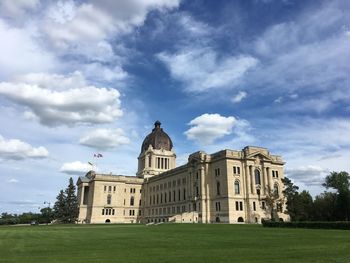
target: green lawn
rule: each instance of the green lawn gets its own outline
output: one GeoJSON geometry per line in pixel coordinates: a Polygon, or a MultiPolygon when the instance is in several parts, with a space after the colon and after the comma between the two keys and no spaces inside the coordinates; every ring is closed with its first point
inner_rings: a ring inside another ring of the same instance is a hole
{"type": "Polygon", "coordinates": [[[259,225],[213,225],[191,224],[172,224],[170,225],[147,226],[141,225],[77,225],[67,226],[63,225],[47,226],[12,226],[0,227],[0,262],[107,262],[178,262],[182,263],[191,262],[295,262],[343,262],[350,262],[350,231],[344,230],[279,229],[273,228],[264,228],[259,225]]]}

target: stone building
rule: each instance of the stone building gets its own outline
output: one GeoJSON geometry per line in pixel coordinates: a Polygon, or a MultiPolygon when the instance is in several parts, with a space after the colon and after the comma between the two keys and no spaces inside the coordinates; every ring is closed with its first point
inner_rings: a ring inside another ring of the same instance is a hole
{"type": "Polygon", "coordinates": [[[289,216],[284,211],[285,207],[282,194],[283,184],[281,180],[284,176],[283,169],[284,162],[280,156],[271,155],[266,148],[248,146],[239,151],[225,149],[212,154],[208,154],[202,151],[195,152],[188,157],[188,162],[184,165],[176,167],[176,156],[171,138],[161,129],[161,123],[157,121],[153,130],[143,141],[140,154],[138,158],[138,171],[136,176],[128,176],[105,174],[99,174],[91,171],[78,179],[79,223],[150,223],[167,222],[192,223],[236,223],[240,222],[255,223],[260,223],[262,219],[271,218],[271,208],[266,201],[266,196],[271,196],[273,192],[278,193],[279,199],[275,202],[273,210],[280,220],[289,220],[289,216]]]}

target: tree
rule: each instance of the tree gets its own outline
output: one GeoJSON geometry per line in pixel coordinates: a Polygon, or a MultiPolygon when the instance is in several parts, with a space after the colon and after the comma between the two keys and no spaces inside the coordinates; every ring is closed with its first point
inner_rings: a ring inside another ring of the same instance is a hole
{"type": "Polygon", "coordinates": [[[329,192],[325,192],[315,197],[315,199],[313,203],[313,214],[312,219],[316,221],[336,221],[336,208],[337,194],[335,193],[329,192]]]}
{"type": "Polygon", "coordinates": [[[68,223],[75,223],[78,217],[79,210],[78,209],[78,200],[76,194],[75,195],[76,189],[72,178],[69,179],[69,184],[65,191],[66,199],[66,207],[67,219],[68,223]]]}
{"type": "Polygon", "coordinates": [[[65,191],[61,190],[56,199],[56,201],[53,209],[54,211],[54,217],[61,223],[75,223],[77,219],[79,210],[78,209],[78,201],[77,197],[75,193],[76,189],[72,178],[69,179],[69,184],[65,190],[65,191]]]}
{"type": "Polygon", "coordinates": [[[65,223],[66,221],[65,202],[66,198],[65,194],[63,190],[61,190],[57,196],[56,199],[56,201],[53,208],[54,212],[54,217],[58,222],[65,223]]]}
{"type": "Polygon", "coordinates": [[[44,223],[50,223],[53,219],[53,209],[52,209],[49,207],[45,207],[40,210],[41,214],[41,222],[44,223]]]}
{"type": "Polygon", "coordinates": [[[278,221],[279,218],[277,212],[282,210],[282,208],[283,198],[280,197],[278,193],[279,192],[274,189],[272,189],[268,186],[267,185],[265,192],[265,197],[262,199],[265,203],[268,210],[270,214],[272,222],[273,221],[278,221]]]}
{"type": "Polygon", "coordinates": [[[293,184],[291,180],[286,177],[282,179],[284,186],[284,188],[283,193],[286,199],[286,208],[291,219],[291,221],[296,221],[298,217],[299,212],[298,207],[298,195],[299,195],[298,191],[299,187],[293,184]]]}
{"type": "Polygon", "coordinates": [[[336,214],[337,220],[344,220],[348,221],[350,218],[350,177],[348,173],[344,171],[340,172],[333,172],[325,178],[325,183],[322,185],[325,186],[328,190],[328,188],[332,188],[336,190],[337,192],[336,210],[336,214]]]}

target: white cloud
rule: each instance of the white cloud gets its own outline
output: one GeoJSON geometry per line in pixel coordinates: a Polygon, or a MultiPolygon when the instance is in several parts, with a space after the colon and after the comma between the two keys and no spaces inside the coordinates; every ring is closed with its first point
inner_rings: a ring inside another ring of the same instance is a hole
{"type": "Polygon", "coordinates": [[[83,163],[79,161],[74,161],[76,162],[64,163],[60,169],[61,172],[64,173],[72,175],[81,175],[85,174],[92,169],[91,165],[90,165],[87,163],[83,163]]]}
{"type": "Polygon", "coordinates": [[[12,178],[7,181],[9,183],[19,183],[19,180],[15,179],[16,178],[12,178]]]}
{"type": "Polygon", "coordinates": [[[24,74],[30,72],[50,71],[58,65],[57,61],[51,53],[46,51],[41,46],[37,44],[35,28],[15,28],[11,27],[2,20],[0,18],[0,34],[1,38],[0,45],[1,54],[0,59],[0,79],[8,78],[14,74],[24,74]]]}
{"type": "Polygon", "coordinates": [[[36,148],[27,143],[17,139],[6,139],[0,135],[0,158],[3,159],[12,160],[35,159],[44,158],[48,157],[49,153],[45,147],[41,146],[36,148]]]}
{"type": "Polygon", "coordinates": [[[56,75],[40,75],[30,78],[37,81],[37,85],[32,81],[15,83],[4,82],[0,83],[0,94],[18,104],[26,107],[31,111],[25,115],[29,116],[34,116],[43,124],[49,126],[65,125],[84,124],[109,123],[122,115],[122,111],[120,107],[120,94],[116,89],[100,88],[93,86],[80,86],[86,82],[82,79],[74,75],[67,78],[56,75]],[[52,89],[46,87],[51,85],[52,89]],[[75,83],[77,86],[73,87],[75,83]]]}
{"type": "Polygon", "coordinates": [[[86,146],[102,150],[104,150],[117,147],[121,145],[127,144],[131,143],[128,137],[126,137],[122,129],[98,129],[88,133],[79,140],[79,143],[86,146]]]}
{"type": "Polygon", "coordinates": [[[213,143],[216,139],[221,138],[232,133],[232,129],[237,121],[235,117],[231,116],[227,117],[222,116],[219,114],[206,114],[201,115],[190,121],[189,125],[194,126],[185,132],[187,139],[192,140],[198,141],[199,143],[204,145],[213,143]]]}
{"type": "Polygon", "coordinates": [[[212,89],[230,87],[237,85],[246,72],[257,65],[258,60],[250,56],[232,56],[218,57],[218,54],[212,48],[196,48],[194,49],[185,49],[175,54],[159,53],[157,56],[168,68],[173,78],[185,83],[185,90],[192,92],[202,92],[212,89]]]}
{"type": "Polygon", "coordinates": [[[44,25],[44,30],[56,47],[63,48],[68,48],[72,45],[79,45],[88,42],[95,44],[108,39],[112,36],[130,32],[135,26],[141,26],[144,22],[148,13],[152,10],[161,10],[174,8],[179,5],[180,0],[147,0],[149,1],[139,0],[119,1],[105,0],[94,0],[87,3],[81,3],[80,5],[72,1],[58,2],[49,9],[44,25]]]}
{"type": "Polygon", "coordinates": [[[100,63],[91,63],[82,66],[82,70],[87,78],[93,79],[95,81],[101,81],[114,82],[126,80],[128,76],[128,73],[126,72],[119,66],[118,65],[112,68],[110,67],[105,66],[100,63]]]}
{"type": "Polygon", "coordinates": [[[324,181],[326,176],[329,172],[329,170],[316,165],[307,165],[309,166],[304,166],[290,169],[286,169],[285,173],[287,177],[294,179],[296,181],[296,185],[299,182],[306,185],[307,186],[316,185],[321,186],[324,181]]]}
{"type": "Polygon", "coordinates": [[[24,15],[25,12],[28,11],[32,10],[38,7],[40,3],[40,0],[1,0],[0,3],[0,14],[8,18],[13,18],[17,19],[24,15]]]}
{"type": "Polygon", "coordinates": [[[232,102],[234,103],[238,103],[241,102],[245,97],[246,99],[247,93],[244,91],[239,91],[237,95],[232,98],[232,102]]]}

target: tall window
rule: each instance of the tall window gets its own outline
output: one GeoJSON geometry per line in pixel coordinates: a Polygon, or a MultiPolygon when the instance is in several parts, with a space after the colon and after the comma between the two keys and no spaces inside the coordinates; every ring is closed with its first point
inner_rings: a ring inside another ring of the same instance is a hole
{"type": "Polygon", "coordinates": [[[184,187],[183,192],[183,200],[186,200],[186,189],[184,187]]]}
{"type": "Polygon", "coordinates": [[[278,197],[279,196],[279,192],[278,185],[277,183],[275,184],[274,185],[274,194],[278,197]]]}
{"type": "Polygon", "coordinates": [[[239,181],[235,181],[234,185],[235,193],[235,194],[239,195],[237,194],[240,194],[240,185],[239,181]]]}
{"type": "Polygon", "coordinates": [[[134,206],[134,197],[131,197],[130,200],[130,206],[134,206]]]}
{"type": "Polygon", "coordinates": [[[220,195],[220,182],[217,182],[217,195],[220,195]]]}
{"type": "Polygon", "coordinates": [[[148,167],[151,167],[152,165],[152,157],[150,154],[148,157],[148,167]]]}
{"type": "Polygon", "coordinates": [[[110,205],[111,203],[111,195],[107,195],[107,205],[110,205]]]}
{"type": "Polygon", "coordinates": [[[255,184],[256,184],[260,185],[261,183],[260,172],[257,168],[255,171],[255,184]]]}

